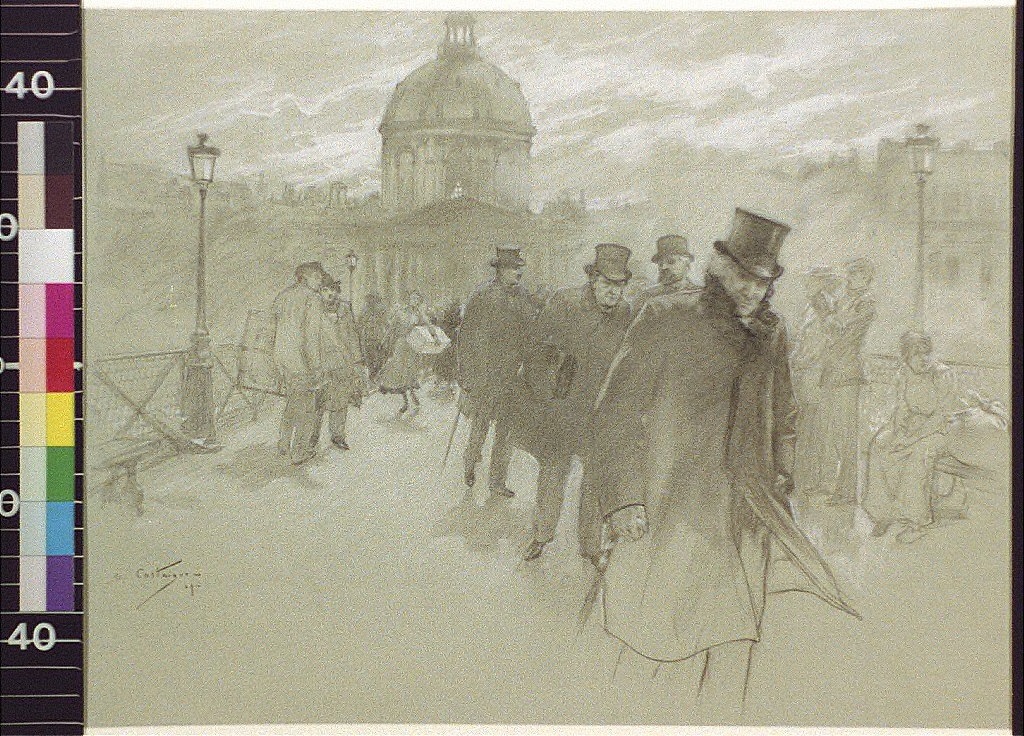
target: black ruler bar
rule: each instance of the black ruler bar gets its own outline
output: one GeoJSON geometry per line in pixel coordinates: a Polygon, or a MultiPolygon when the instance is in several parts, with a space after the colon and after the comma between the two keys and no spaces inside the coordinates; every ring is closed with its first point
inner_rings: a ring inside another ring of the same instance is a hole
{"type": "MultiPolygon", "coordinates": [[[[73,385],[76,395],[72,468],[64,459],[61,468],[73,470],[73,480],[61,490],[60,503],[68,503],[73,488],[71,540],[74,554],[55,555],[48,546],[39,554],[38,542],[31,553],[22,548],[20,512],[0,518],[0,732],[4,734],[73,736],[84,733],[84,535],[82,467],[82,374],[76,370],[73,385]],[[29,586],[23,599],[21,575],[44,563],[46,588],[43,598],[29,586]],[[50,588],[50,570],[62,570],[64,587],[50,588]],[[65,608],[59,611],[20,611],[21,606],[65,608]]],[[[20,174],[41,172],[19,172],[18,122],[38,122],[46,125],[46,192],[73,197],[73,213],[57,211],[61,229],[74,228],[74,282],[82,279],[82,67],[81,4],[46,0],[5,0],[0,3],[0,87],[6,87],[0,94],[0,212],[17,217],[20,174]],[[73,150],[73,167],[58,155],[67,143],[73,150]]],[[[20,446],[20,383],[18,371],[0,371],[0,452],[2,488],[17,494],[24,493],[19,472],[23,450],[20,446]]],[[[0,351],[5,362],[19,360],[20,236],[0,244],[0,351]]],[[[82,287],[74,284],[74,360],[82,360],[82,287]]]]}

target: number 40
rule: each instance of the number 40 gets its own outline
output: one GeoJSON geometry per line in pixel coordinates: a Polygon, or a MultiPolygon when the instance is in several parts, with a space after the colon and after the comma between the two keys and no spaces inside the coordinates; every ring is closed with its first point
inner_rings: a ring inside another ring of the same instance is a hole
{"type": "Polygon", "coordinates": [[[55,88],[54,78],[50,72],[44,70],[33,73],[27,88],[25,81],[25,72],[20,71],[15,74],[4,88],[4,92],[16,95],[19,100],[24,98],[29,91],[38,99],[46,99],[53,95],[55,88]]]}
{"type": "Polygon", "coordinates": [[[34,627],[31,637],[29,637],[27,623],[23,622],[17,625],[6,641],[7,645],[16,646],[25,651],[30,645],[41,651],[47,651],[53,648],[56,642],[56,632],[52,624],[45,622],[41,623],[34,627]]]}

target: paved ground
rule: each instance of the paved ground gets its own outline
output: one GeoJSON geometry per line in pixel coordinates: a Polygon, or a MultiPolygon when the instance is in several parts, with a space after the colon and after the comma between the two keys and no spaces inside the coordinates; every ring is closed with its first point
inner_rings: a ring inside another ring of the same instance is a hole
{"type": "MultiPolygon", "coordinates": [[[[594,723],[679,721],[685,714],[656,713],[634,696],[624,710],[607,678],[616,652],[595,622],[577,635],[575,619],[590,578],[576,554],[570,497],[557,541],[538,563],[522,563],[518,557],[528,532],[537,466],[520,454],[513,463],[512,502],[483,503],[484,490],[464,500],[457,459],[443,476],[438,470],[454,408],[428,399],[415,422],[393,419],[398,399],[376,396],[351,417],[349,453],[331,449],[309,465],[294,468],[275,454],[276,409],[231,435],[219,455],[178,457],[142,473],[147,499],[145,516],[135,519],[122,504],[99,505],[99,488],[89,490],[89,713],[91,725],[287,722],[443,722],[594,723]]],[[[865,620],[859,622],[799,593],[780,596],[768,611],[761,656],[752,680],[748,717],[758,723],[880,726],[1004,726],[1008,723],[1009,601],[1009,497],[978,493],[967,520],[944,524],[910,546],[868,538],[853,512],[804,505],[799,519],[823,549],[865,620]]],[[[455,438],[456,457],[467,439],[464,426],[455,438]]]]}

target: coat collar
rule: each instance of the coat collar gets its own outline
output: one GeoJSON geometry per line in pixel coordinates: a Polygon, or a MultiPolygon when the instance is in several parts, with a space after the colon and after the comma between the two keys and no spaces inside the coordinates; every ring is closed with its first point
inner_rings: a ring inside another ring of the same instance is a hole
{"type": "Polygon", "coordinates": [[[780,318],[771,310],[767,298],[753,314],[745,318],[738,317],[735,312],[735,302],[718,279],[709,273],[706,279],[706,284],[698,300],[702,311],[723,326],[727,324],[740,327],[759,344],[767,343],[774,335],[780,318]]]}

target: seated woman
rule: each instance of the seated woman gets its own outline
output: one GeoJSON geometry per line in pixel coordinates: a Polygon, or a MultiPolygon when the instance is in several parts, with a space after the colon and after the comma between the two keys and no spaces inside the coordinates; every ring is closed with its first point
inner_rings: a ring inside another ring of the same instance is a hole
{"type": "Polygon", "coordinates": [[[897,379],[895,411],[891,419],[873,438],[868,449],[868,473],[860,505],[874,524],[873,536],[882,536],[894,523],[902,526],[900,541],[912,541],[920,537],[922,529],[933,523],[933,497],[936,493],[934,471],[936,459],[949,458],[982,472],[1003,461],[999,446],[1007,443],[991,440],[1006,431],[1007,419],[1000,403],[984,401],[976,392],[961,392],[951,369],[934,360],[932,339],[924,332],[910,330],[899,339],[903,363],[897,379]]]}

